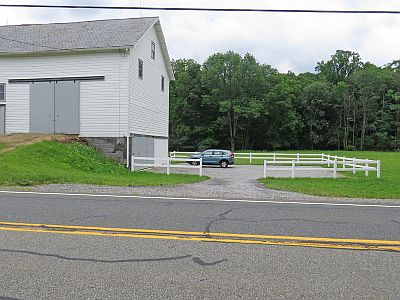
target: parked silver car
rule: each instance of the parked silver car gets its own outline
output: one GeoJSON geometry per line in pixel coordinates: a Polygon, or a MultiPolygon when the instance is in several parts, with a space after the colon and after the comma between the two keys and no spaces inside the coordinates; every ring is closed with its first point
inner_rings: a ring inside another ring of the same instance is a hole
{"type": "MultiPolygon", "coordinates": [[[[213,149],[209,149],[199,154],[189,156],[188,158],[191,159],[197,159],[201,158],[203,163],[203,165],[219,165],[224,168],[226,168],[230,165],[234,165],[234,153],[228,150],[213,149]]],[[[200,164],[197,162],[188,161],[188,163],[193,165],[200,164]]]]}

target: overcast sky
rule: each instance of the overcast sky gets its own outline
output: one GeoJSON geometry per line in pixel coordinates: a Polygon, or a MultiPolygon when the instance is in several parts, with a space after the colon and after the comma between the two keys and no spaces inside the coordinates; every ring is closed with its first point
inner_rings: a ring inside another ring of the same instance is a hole
{"type": "MultiPolygon", "coordinates": [[[[326,60],[338,49],[357,51],[365,61],[371,61],[379,66],[400,58],[400,15],[339,15],[247,13],[237,12],[181,12],[135,11],[75,10],[67,10],[0,8],[0,25],[78,21],[100,19],[148,16],[159,16],[167,42],[171,58],[192,58],[201,63],[211,54],[231,50],[241,53],[251,52],[262,63],[270,64],[282,72],[292,71],[301,72],[314,71],[317,61],[326,60]]],[[[0,0],[0,3],[17,4],[72,4],[105,5],[158,6],[239,8],[307,9],[331,9],[400,10],[400,0],[332,0],[328,1],[314,0],[166,0],[102,0],[79,0],[74,1],[42,0],[0,0]]]]}

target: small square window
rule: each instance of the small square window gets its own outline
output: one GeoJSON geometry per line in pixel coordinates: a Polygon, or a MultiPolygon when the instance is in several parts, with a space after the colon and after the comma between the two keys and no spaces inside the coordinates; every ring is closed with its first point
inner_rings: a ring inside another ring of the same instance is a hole
{"type": "Polygon", "coordinates": [[[155,59],[155,44],[152,40],[151,45],[151,58],[154,59],[155,59]]]}
{"type": "Polygon", "coordinates": [[[141,79],[143,79],[143,62],[140,58],[138,61],[138,77],[141,79]]]}
{"type": "Polygon", "coordinates": [[[0,102],[4,102],[5,100],[5,84],[0,84],[0,102]]]}
{"type": "Polygon", "coordinates": [[[161,76],[161,91],[164,92],[165,88],[165,77],[163,76],[161,76]]]}

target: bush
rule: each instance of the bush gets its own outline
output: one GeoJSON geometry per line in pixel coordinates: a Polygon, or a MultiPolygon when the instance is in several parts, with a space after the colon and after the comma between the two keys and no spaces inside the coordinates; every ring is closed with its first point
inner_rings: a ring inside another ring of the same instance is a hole
{"type": "Polygon", "coordinates": [[[349,145],[345,147],[344,150],[347,151],[355,151],[356,149],[356,147],[352,145],[349,145]]]}

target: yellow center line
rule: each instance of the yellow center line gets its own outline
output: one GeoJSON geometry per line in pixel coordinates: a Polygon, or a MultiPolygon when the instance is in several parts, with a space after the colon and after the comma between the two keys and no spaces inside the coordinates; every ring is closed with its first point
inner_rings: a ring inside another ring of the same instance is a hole
{"type": "Polygon", "coordinates": [[[205,236],[208,237],[211,235],[217,237],[234,237],[239,238],[262,239],[294,240],[303,241],[325,242],[346,243],[378,244],[385,245],[400,245],[400,240],[382,240],[360,239],[338,238],[313,237],[295,236],[266,235],[250,234],[244,234],[215,232],[209,233],[204,232],[188,231],[161,230],[130,228],[105,227],[89,226],[67,225],[46,224],[28,223],[0,222],[0,226],[15,226],[40,228],[63,229],[86,230],[94,230],[114,232],[126,232],[147,233],[164,234],[187,235],[205,236]]]}
{"type": "Polygon", "coordinates": [[[34,232],[39,233],[53,233],[58,234],[83,235],[120,237],[173,240],[198,241],[226,243],[272,245],[294,246],[324,248],[362,250],[395,251],[400,253],[400,241],[353,239],[290,236],[260,235],[251,234],[217,233],[192,232],[188,231],[156,230],[132,228],[117,228],[86,226],[62,225],[2,222],[0,222],[0,231],[34,232]]]}

